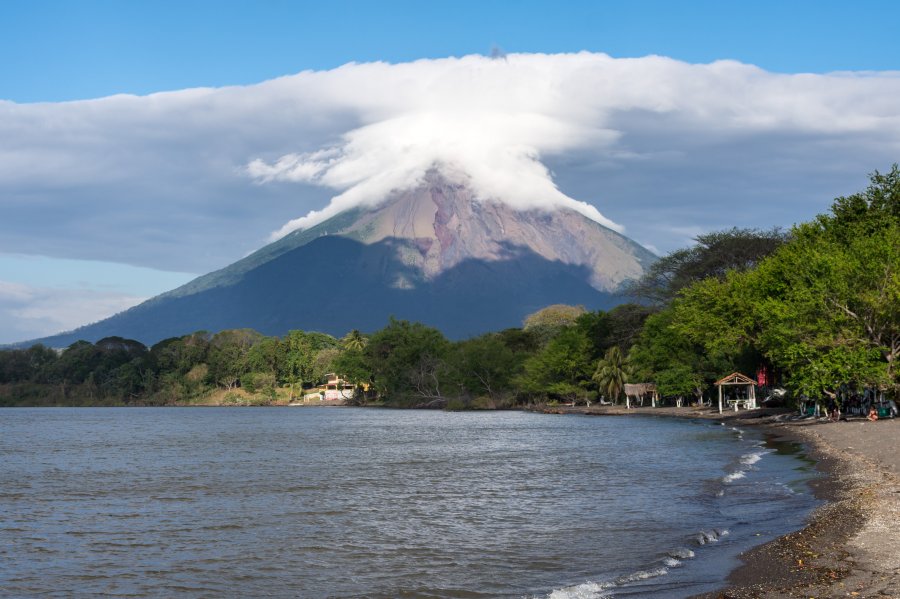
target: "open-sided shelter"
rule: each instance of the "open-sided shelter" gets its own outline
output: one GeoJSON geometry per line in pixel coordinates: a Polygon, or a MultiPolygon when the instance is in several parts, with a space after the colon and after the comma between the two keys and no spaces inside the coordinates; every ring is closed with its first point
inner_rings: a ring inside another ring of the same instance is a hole
{"type": "Polygon", "coordinates": [[[757,407],[755,394],[756,381],[738,372],[735,372],[714,383],[718,388],[719,408],[719,412],[723,413],[723,404],[725,387],[740,388],[743,396],[728,400],[729,407],[733,407],[737,411],[742,404],[748,409],[754,409],[757,407]]]}
{"type": "Polygon", "coordinates": [[[641,399],[641,405],[643,405],[643,399],[648,396],[650,397],[652,407],[656,407],[659,399],[657,388],[655,384],[651,383],[640,383],[636,384],[624,384],[624,390],[626,397],[626,408],[630,408],[630,398],[641,399]]]}

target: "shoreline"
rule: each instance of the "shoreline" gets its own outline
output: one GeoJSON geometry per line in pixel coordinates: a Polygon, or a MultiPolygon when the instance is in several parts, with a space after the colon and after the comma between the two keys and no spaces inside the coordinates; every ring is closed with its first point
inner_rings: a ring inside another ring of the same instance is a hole
{"type": "Polygon", "coordinates": [[[713,408],[634,408],[627,410],[620,406],[589,408],[548,408],[538,411],[557,414],[579,414],[595,416],[640,416],[710,420],[763,428],[783,440],[802,443],[821,476],[810,484],[811,492],[825,503],[810,514],[802,529],[745,551],[740,557],[742,563],[728,575],[726,588],[698,595],[691,599],[794,598],[856,597],[863,598],[900,598],[900,419],[869,422],[863,418],[832,422],[812,419],[792,420],[793,411],[769,409],[719,413],[713,408]]]}

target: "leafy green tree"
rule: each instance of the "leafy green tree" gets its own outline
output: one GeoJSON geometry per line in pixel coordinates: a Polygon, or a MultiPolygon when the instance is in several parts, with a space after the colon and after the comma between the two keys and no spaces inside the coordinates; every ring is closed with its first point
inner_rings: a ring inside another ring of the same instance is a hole
{"type": "Polygon", "coordinates": [[[723,280],[706,280],[685,289],[674,305],[675,321],[672,327],[713,354],[732,355],[749,349],[760,353],[786,373],[786,384],[796,392],[813,396],[834,395],[841,384],[897,383],[896,361],[900,348],[900,207],[900,173],[895,165],[888,175],[874,174],[866,191],[835,200],[831,213],[794,228],[791,241],[750,271],[729,273],[723,280]]]}
{"type": "Polygon", "coordinates": [[[185,336],[165,339],[157,343],[150,348],[150,360],[157,372],[161,373],[170,373],[175,372],[183,375],[199,364],[206,363],[210,340],[209,334],[203,330],[185,336]]]}
{"type": "Polygon", "coordinates": [[[523,329],[539,339],[541,343],[546,343],[564,329],[575,324],[577,320],[587,312],[583,306],[573,306],[562,304],[554,304],[546,307],[526,317],[523,324],[523,329]]]}
{"type": "Polygon", "coordinates": [[[590,363],[582,365],[588,370],[605,352],[611,345],[613,323],[608,313],[601,311],[586,312],[577,317],[571,326],[587,341],[587,348],[582,356],[590,363]]]}
{"type": "Polygon", "coordinates": [[[500,401],[512,394],[512,381],[522,367],[523,357],[508,346],[498,334],[488,334],[454,344],[447,358],[451,378],[461,395],[482,396],[488,397],[493,401],[500,401]]]}
{"type": "Polygon", "coordinates": [[[629,362],[632,366],[635,381],[656,383],[661,397],[680,397],[695,396],[698,400],[702,399],[704,391],[712,382],[729,373],[732,363],[715,348],[710,349],[683,332],[674,308],[669,308],[649,317],[637,341],[629,353],[629,362]]]}
{"type": "Polygon", "coordinates": [[[375,386],[381,395],[388,398],[405,398],[438,399],[443,398],[442,383],[446,373],[446,365],[444,358],[449,348],[449,343],[440,331],[422,324],[391,318],[388,326],[372,335],[365,350],[375,386]]]}
{"type": "Polygon", "coordinates": [[[583,329],[576,326],[562,328],[544,347],[525,361],[523,374],[518,380],[521,391],[532,397],[547,396],[571,401],[588,400],[592,386],[593,362],[591,358],[594,346],[583,329]]]}
{"type": "Polygon", "coordinates": [[[88,341],[78,340],[65,349],[54,364],[50,377],[52,381],[60,385],[62,397],[67,397],[70,387],[85,382],[94,370],[99,361],[101,351],[88,341]]]}
{"type": "Polygon", "coordinates": [[[333,347],[328,347],[318,351],[314,359],[313,364],[312,373],[315,381],[323,381],[328,373],[336,372],[335,366],[338,356],[342,353],[340,349],[333,347]]]}
{"type": "Polygon", "coordinates": [[[317,361],[317,357],[322,350],[339,347],[339,342],[332,336],[323,333],[292,330],[281,340],[281,346],[283,353],[280,363],[280,378],[291,385],[291,399],[293,399],[295,387],[304,383],[313,384],[319,381],[324,375],[321,361],[317,361]]]}
{"type": "Polygon", "coordinates": [[[339,353],[335,358],[333,364],[334,371],[339,373],[346,380],[352,383],[355,387],[355,393],[351,403],[360,404],[364,404],[367,399],[363,393],[363,387],[372,384],[374,380],[374,374],[367,355],[362,350],[348,349],[339,353]]]}
{"type": "Polygon", "coordinates": [[[632,303],[618,305],[607,313],[608,331],[600,355],[609,347],[618,346],[626,355],[637,340],[644,326],[646,319],[658,310],[648,306],[632,303]]]}
{"type": "Polygon", "coordinates": [[[262,335],[251,329],[234,329],[222,331],[212,337],[208,353],[209,377],[214,383],[226,389],[231,389],[238,385],[241,376],[250,371],[247,358],[252,347],[262,339],[262,335]]]}
{"type": "Polygon", "coordinates": [[[731,270],[744,271],[754,267],[784,244],[788,237],[779,229],[763,230],[734,228],[730,230],[699,235],[694,246],[674,251],[652,264],[642,278],[628,288],[628,293],[653,305],[662,306],[672,301],[680,291],[698,282],[711,277],[721,279],[731,270]]]}
{"type": "Polygon", "coordinates": [[[756,334],[756,342],[773,361],[790,373],[791,385],[796,391],[810,395],[833,395],[841,383],[873,384],[897,384],[897,358],[900,353],[900,225],[893,223],[877,231],[871,231],[843,242],[807,231],[808,225],[801,226],[796,241],[748,278],[747,286],[756,291],[750,313],[766,325],[756,334]]]}
{"type": "Polygon", "coordinates": [[[19,349],[0,351],[0,383],[16,383],[29,381],[36,382],[45,382],[58,358],[57,353],[53,350],[40,344],[36,344],[26,349],[19,349]]]}
{"type": "Polygon", "coordinates": [[[253,372],[270,374],[274,377],[281,369],[284,352],[281,340],[276,337],[263,337],[251,346],[247,353],[247,366],[253,372]]]}
{"type": "Polygon", "coordinates": [[[184,336],[162,340],[150,348],[148,361],[152,373],[144,373],[145,379],[153,377],[159,400],[172,402],[182,400],[202,394],[205,389],[205,382],[208,378],[209,368],[207,362],[211,336],[203,330],[184,336]]]}

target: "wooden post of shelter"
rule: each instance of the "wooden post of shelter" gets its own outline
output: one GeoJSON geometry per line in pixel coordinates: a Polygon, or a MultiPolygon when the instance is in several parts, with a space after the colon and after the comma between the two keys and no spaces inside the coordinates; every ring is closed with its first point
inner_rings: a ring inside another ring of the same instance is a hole
{"type": "MultiPolygon", "coordinates": [[[[756,381],[738,372],[735,372],[714,383],[718,387],[719,407],[719,413],[723,413],[723,390],[725,386],[743,386],[748,387],[748,396],[746,400],[747,409],[757,409],[755,391],[756,381]]],[[[739,405],[737,400],[734,405],[736,411],[739,405]]]]}

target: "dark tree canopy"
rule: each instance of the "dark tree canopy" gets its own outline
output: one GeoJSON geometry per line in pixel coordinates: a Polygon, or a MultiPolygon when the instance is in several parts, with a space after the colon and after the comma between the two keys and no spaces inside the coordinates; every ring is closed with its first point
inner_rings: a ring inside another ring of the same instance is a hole
{"type": "Polygon", "coordinates": [[[768,230],[731,228],[731,230],[708,233],[695,238],[696,244],[692,247],[677,250],[660,259],[650,266],[645,275],[628,289],[628,294],[658,306],[668,304],[680,291],[697,282],[710,277],[721,279],[731,270],[744,271],[754,267],[762,260],[773,253],[787,241],[788,235],[778,228],[768,230]]]}

